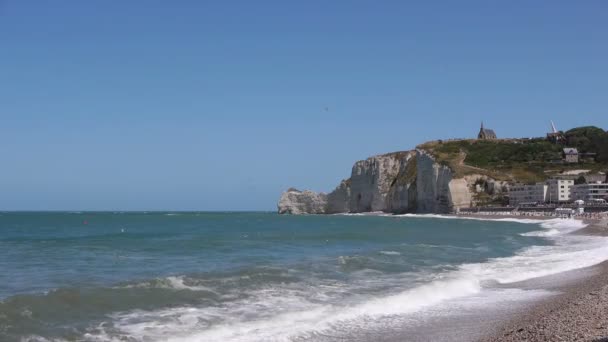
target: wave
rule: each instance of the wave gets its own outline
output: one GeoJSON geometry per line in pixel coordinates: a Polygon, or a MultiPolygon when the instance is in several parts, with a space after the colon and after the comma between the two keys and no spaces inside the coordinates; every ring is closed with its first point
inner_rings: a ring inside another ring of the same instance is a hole
{"type": "Polygon", "coordinates": [[[566,234],[586,227],[587,225],[584,221],[572,218],[540,218],[536,219],[514,218],[494,218],[490,217],[486,218],[478,217],[454,216],[435,214],[405,214],[401,215],[394,215],[398,217],[425,218],[450,219],[484,221],[501,222],[509,222],[525,224],[537,224],[544,228],[549,230],[547,231],[538,231],[519,234],[522,236],[533,236],[546,237],[566,234]]]}
{"type": "Polygon", "coordinates": [[[527,236],[545,237],[554,243],[549,246],[536,246],[528,247],[512,257],[490,259],[487,263],[462,265],[461,269],[467,273],[472,274],[483,279],[492,280],[506,284],[556,274],[581,268],[589,267],[600,263],[608,259],[608,237],[599,237],[569,234],[587,226],[583,221],[572,219],[553,219],[540,222],[542,230],[519,234],[527,236]]]}
{"type": "Polygon", "coordinates": [[[394,216],[394,215],[380,211],[375,211],[373,212],[353,213],[339,213],[333,214],[331,215],[338,216],[394,216]]]}
{"type": "MultiPolygon", "coordinates": [[[[364,301],[357,304],[342,306],[309,300],[302,296],[301,290],[309,291],[314,289],[291,289],[276,287],[259,291],[245,302],[223,307],[202,308],[184,307],[150,311],[139,310],[113,315],[112,329],[103,329],[103,336],[113,338],[118,333],[136,340],[193,341],[290,341],[294,338],[310,338],[315,340],[314,335],[335,330],[340,331],[361,324],[361,320],[410,313],[446,300],[458,298],[477,293],[480,289],[479,283],[474,279],[444,279],[392,295],[364,301]]],[[[92,333],[87,338],[93,339],[92,333]]]]}
{"type": "Polygon", "coordinates": [[[558,235],[561,233],[558,229],[549,229],[545,231],[534,231],[520,234],[521,236],[538,237],[548,237],[558,235]]]}
{"type": "MultiPolygon", "coordinates": [[[[568,233],[586,226],[582,221],[561,219],[544,220],[507,219],[512,222],[537,224],[540,230],[521,234],[549,239],[553,245],[529,247],[521,250],[514,256],[490,259],[485,262],[459,265],[447,270],[433,272],[424,276],[417,274],[394,274],[370,273],[367,268],[369,261],[360,256],[339,256],[336,267],[352,269],[362,273],[353,281],[325,280],[312,277],[293,279],[293,274],[284,270],[265,269],[220,276],[206,274],[206,279],[183,275],[165,277],[93,291],[53,291],[47,295],[8,300],[11,309],[24,303],[34,311],[77,299],[81,303],[92,303],[64,318],[66,325],[91,312],[98,303],[113,303],[108,312],[80,335],[86,341],[244,341],[322,340],[321,335],[336,335],[381,323],[383,329],[394,319],[397,326],[404,323],[397,319],[413,313],[421,313],[438,307],[447,310],[458,302],[477,301],[486,305],[492,300],[522,300],[530,296],[547,295],[543,293],[493,287],[496,283],[507,284],[593,265],[608,259],[608,238],[573,235],[568,233]],[[489,300],[488,291],[494,296],[489,300]]],[[[400,255],[398,247],[386,247],[376,253],[391,256],[400,255]]],[[[425,246],[439,248],[451,247],[430,244],[425,246]]],[[[384,261],[401,258],[379,258],[384,261]]],[[[490,219],[490,221],[503,221],[506,219],[490,219]]]]}
{"type": "Polygon", "coordinates": [[[569,219],[555,218],[557,219],[545,220],[540,223],[540,227],[546,229],[539,231],[535,231],[519,234],[522,236],[549,237],[567,234],[586,227],[588,225],[581,220],[573,219],[569,219]]]}
{"type": "Polygon", "coordinates": [[[576,230],[581,229],[587,226],[587,224],[581,220],[575,219],[567,219],[557,218],[553,219],[544,221],[539,225],[544,228],[555,229],[559,229],[563,233],[568,233],[576,230]]]}
{"type": "Polygon", "coordinates": [[[486,217],[480,217],[458,216],[451,215],[433,214],[401,214],[399,215],[392,215],[395,217],[423,218],[447,219],[466,220],[484,221],[505,222],[510,222],[526,224],[538,224],[544,221],[549,220],[563,220],[561,219],[552,219],[541,217],[536,219],[532,219],[509,217],[498,218],[490,216],[486,217]]]}
{"type": "Polygon", "coordinates": [[[147,288],[151,289],[155,288],[160,289],[183,290],[196,291],[205,291],[215,293],[215,291],[209,287],[196,284],[195,280],[187,278],[184,276],[170,276],[168,277],[160,278],[156,278],[151,280],[138,283],[134,284],[128,284],[121,287],[124,288],[147,288]]]}
{"type": "Polygon", "coordinates": [[[20,341],[23,342],[68,342],[68,340],[61,338],[54,338],[50,339],[39,335],[29,335],[22,337],[20,341]]]}
{"type": "Polygon", "coordinates": [[[379,254],[387,255],[392,256],[402,255],[400,254],[402,253],[395,251],[380,251],[379,254]]]}
{"type": "MultiPolygon", "coordinates": [[[[554,244],[547,246],[534,246],[523,249],[514,256],[490,259],[486,262],[460,265],[456,270],[434,275],[434,279],[402,291],[381,296],[372,293],[367,296],[344,297],[343,301],[325,300],[332,297],[330,290],[349,293],[353,286],[337,287],[327,283],[328,289],[315,283],[303,288],[276,284],[272,287],[250,292],[246,300],[229,303],[223,306],[202,308],[185,307],[153,311],[134,311],[115,315],[113,325],[118,331],[139,340],[155,339],[179,342],[200,341],[285,341],[295,339],[318,339],[325,334],[338,334],[342,331],[378,322],[377,317],[396,317],[430,309],[441,303],[448,305],[463,298],[479,296],[485,291],[503,291],[492,288],[492,284],[508,284],[594,265],[608,259],[608,238],[573,235],[568,233],[584,227],[584,222],[576,220],[556,219],[542,221],[515,219],[517,223],[536,223],[542,230],[526,233],[526,236],[540,236],[551,240],[554,244]],[[319,296],[325,290],[329,290],[319,296]]],[[[342,264],[362,262],[355,257],[341,257],[337,260],[342,264]]],[[[534,292],[520,290],[515,297],[522,299],[534,292]]],[[[177,278],[171,286],[190,286],[177,278]]],[[[380,254],[396,256],[398,252],[381,250],[380,254]]]]}
{"type": "Polygon", "coordinates": [[[471,274],[481,279],[488,281],[495,281],[502,284],[507,284],[560,273],[573,270],[592,266],[600,263],[608,259],[608,239],[604,238],[600,241],[589,242],[582,248],[558,246],[536,246],[528,248],[520,254],[512,257],[504,258],[499,258],[491,260],[487,263],[462,265],[461,269],[464,273],[471,274]]]}
{"type": "MultiPolygon", "coordinates": [[[[113,327],[126,336],[138,340],[171,341],[175,342],[214,341],[274,341],[319,340],[324,336],[336,336],[352,334],[357,329],[364,329],[380,322],[383,329],[388,328],[393,319],[397,325],[402,325],[401,316],[431,309],[439,303],[454,302],[472,296],[479,295],[482,290],[482,285],[476,277],[453,278],[442,279],[395,294],[376,298],[371,297],[359,303],[341,306],[333,304],[327,304],[306,300],[297,293],[290,293],[278,288],[271,289],[258,293],[257,297],[236,307],[214,308],[202,308],[182,307],[149,312],[143,311],[135,311],[114,316],[113,327]],[[254,313],[256,319],[248,319],[254,313]]],[[[519,291],[514,298],[500,300],[524,300],[540,293],[519,291]]],[[[475,304],[492,302],[487,297],[481,297],[475,304]]],[[[115,336],[107,332],[103,332],[109,336],[115,336]]]]}

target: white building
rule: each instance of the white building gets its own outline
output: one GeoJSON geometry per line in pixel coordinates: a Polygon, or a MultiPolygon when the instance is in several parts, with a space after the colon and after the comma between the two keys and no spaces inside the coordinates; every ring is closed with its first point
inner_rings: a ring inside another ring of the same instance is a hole
{"type": "Polygon", "coordinates": [[[575,200],[582,200],[586,202],[592,201],[603,200],[608,199],[608,183],[590,183],[588,184],[581,184],[573,185],[571,189],[572,193],[572,198],[575,200]]]}
{"type": "Polygon", "coordinates": [[[548,190],[546,198],[546,202],[553,203],[563,202],[567,202],[571,201],[571,188],[574,184],[574,180],[566,179],[550,179],[545,182],[548,186],[548,190]]]}
{"type": "Polygon", "coordinates": [[[509,204],[514,206],[523,204],[528,203],[543,203],[546,201],[548,189],[549,186],[547,184],[539,183],[531,185],[521,184],[518,183],[513,185],[509,188],[509,204]]]}

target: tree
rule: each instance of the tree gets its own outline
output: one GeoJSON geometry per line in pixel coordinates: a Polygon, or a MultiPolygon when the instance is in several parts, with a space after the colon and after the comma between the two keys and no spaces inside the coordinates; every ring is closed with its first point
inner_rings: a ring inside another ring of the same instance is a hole
{"type": "Polygon", "coordinates": [[[608,162],[608,133],[602,129],[594,126],[586,126],[572,129],[565,133],[566,143],[567,147],[573,147],[577,148],[579,152],[586,153],[596,153],[595,160],[598,162],[608,162]]]}

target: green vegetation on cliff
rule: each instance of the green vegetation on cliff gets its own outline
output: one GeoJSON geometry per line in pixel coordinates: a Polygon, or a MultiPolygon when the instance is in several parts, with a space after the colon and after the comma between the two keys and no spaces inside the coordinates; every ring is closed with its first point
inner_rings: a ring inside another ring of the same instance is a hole
{"type": "Polygon", "coordinates": [[[569,147],[575,147],[582,153],[596,153],[595,161],[599,163],[608,163],[608,133],[600,128],[592,126],[586,126],[572,129],[564,133],[566,140],[565,144],[569,147]]]}
{"type": "Polygon", "coordinates": [[[522,139],[435,141],[417,146],[432,153],[437,161],[452,168],[457,177],[477,173],[501,180],[519,181],[528,183],[541,181],[554,174],[573,169],[605,170],[608,166],[608,133],[600,128],[591,126],[571,129],[563,134],[565,139],[556,144],[549,141],[544,138],[522,139]],[[582,155],[579,163],[571,164],[562,163],[562,151],[564,147],[576,147],[582,155]]]}

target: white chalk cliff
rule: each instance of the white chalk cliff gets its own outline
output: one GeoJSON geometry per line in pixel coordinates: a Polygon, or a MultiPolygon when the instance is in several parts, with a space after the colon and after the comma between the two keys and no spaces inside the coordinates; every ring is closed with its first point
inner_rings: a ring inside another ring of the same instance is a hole
{"type": "Polygon", "coordinates": [[[482,180],[494,188],[495,184],[493,180],[481,175],[469,175],[459,178],[454,178],[454,173],[448,166],[437,163],[431,155],[423,150],[398,152],[375,156],[357,162],[353,165],[350,178],[344,180],[329,194],[290,189],[283,193],[278,204],[278,213],[283,214],[322,214],[371,212],[380,211],[390,213],[448,213],[458,209],[473,206],[475,201],[476,183],[482,180]]]}
{"type": "Polygon", "coordinates": [[[289,214],[323,214],[327,212],[327,195],[323,193],[317,193],[310,191],[301,191],[291,188],[282,194],[282,195],[278,204],[279,213],[282,214],[288,213],[289,214]]]}

